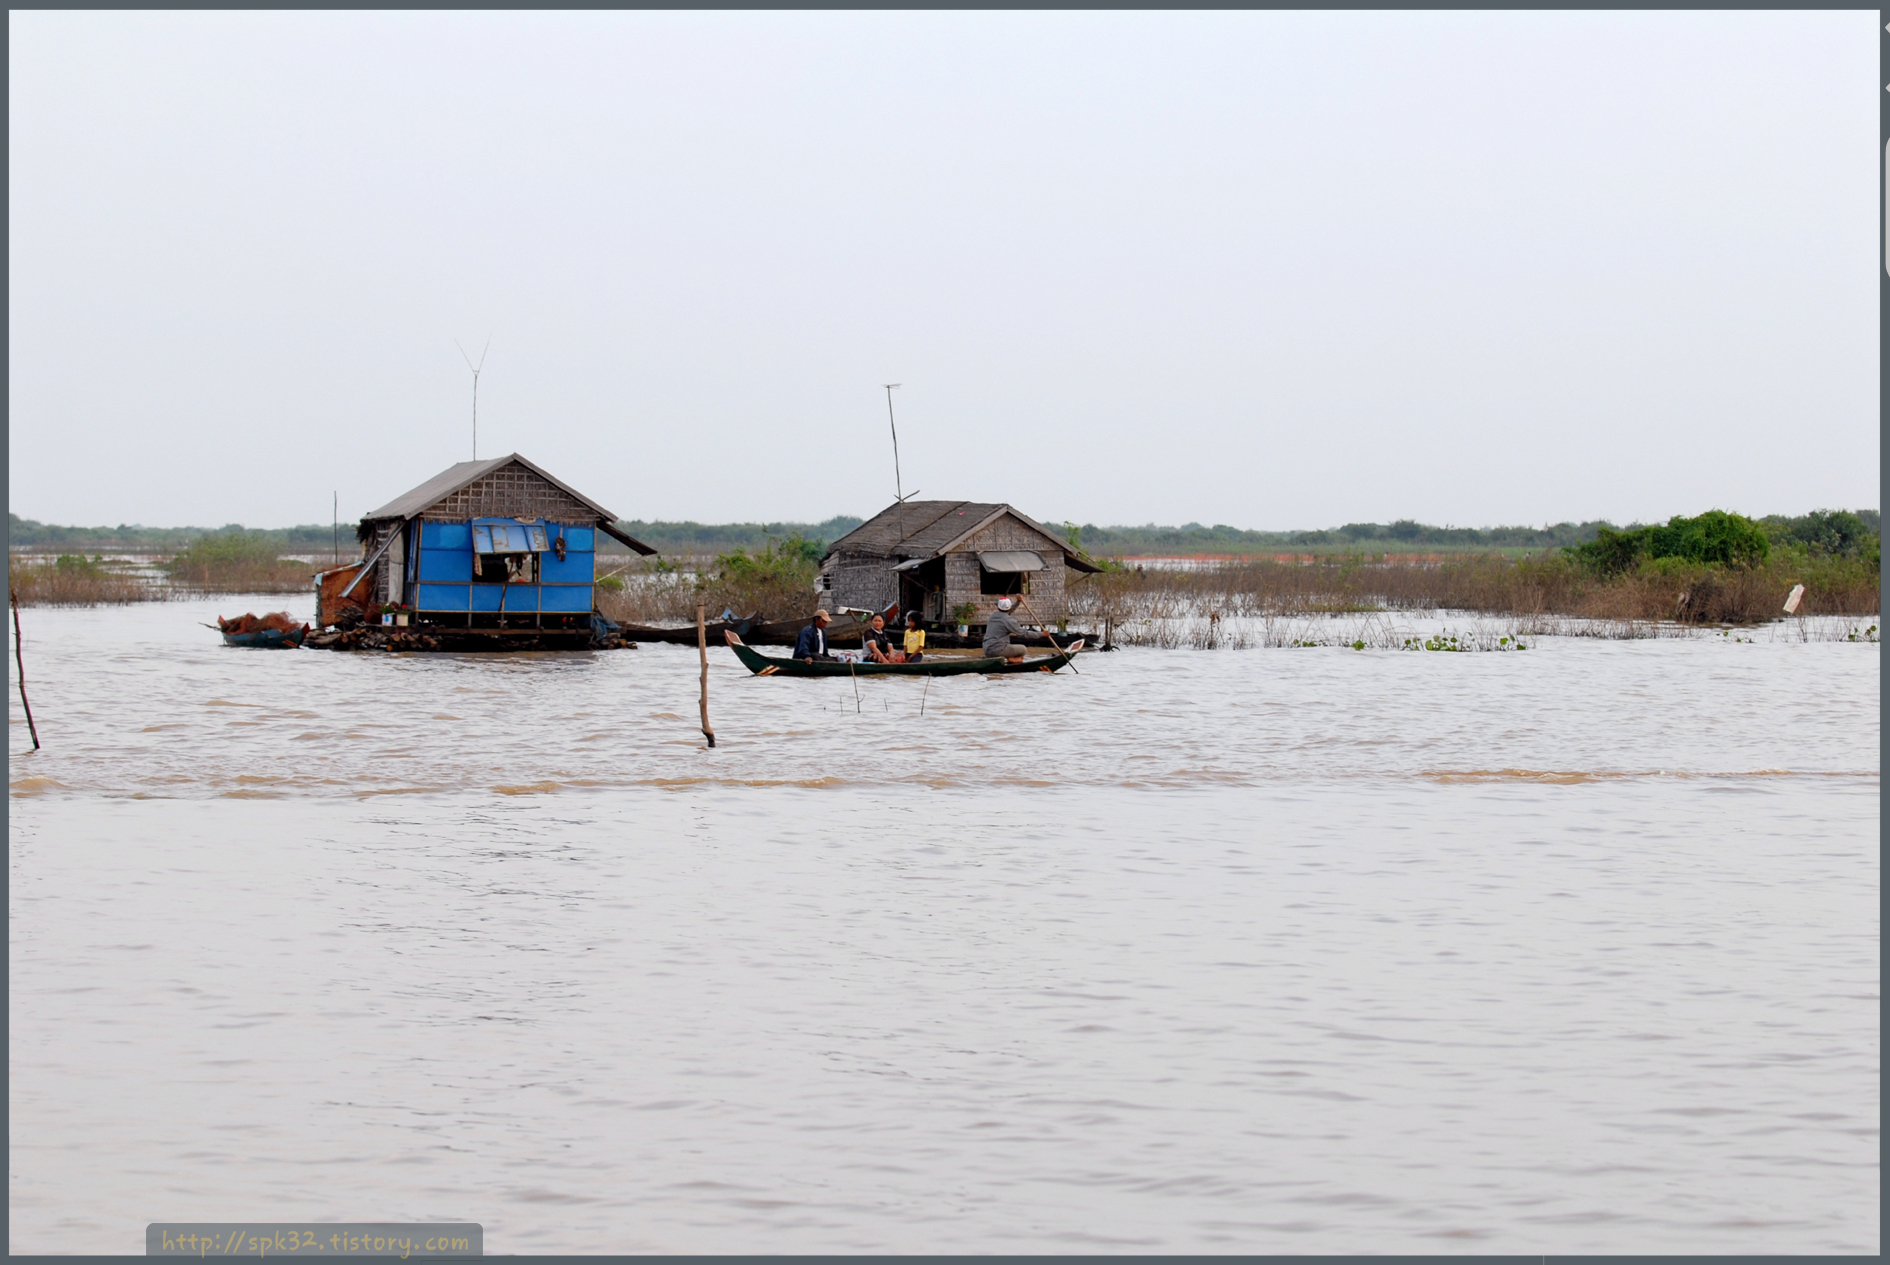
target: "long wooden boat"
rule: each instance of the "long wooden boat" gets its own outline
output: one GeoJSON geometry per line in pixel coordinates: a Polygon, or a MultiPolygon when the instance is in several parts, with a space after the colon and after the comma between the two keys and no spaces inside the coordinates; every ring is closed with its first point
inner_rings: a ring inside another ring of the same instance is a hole
{"type": "Polygon", "coordinates": [[[927,657],[916,663],[885,664],[877,663],[814,662],[763,655],[745,644],[731,629],[724,633],[728,644],[740,661],[756,675],[843,677],[854,675],[942,676],[970,674],[1012,674],[1030,672],[1054,672],[1069,662],[1070,657],[1081,651],[1084,643],[1079,639],[1058,653],[1016,661],[984,657],[927,657]]]}
{"type": "MultiPolygon", "coordinates": [[[[707,637],[713,642],[731,630],[749,646],[792,647],[809,621],[805,618],[780,621],[709,621],[706,625],[707,637]]],[[[698,629],[692,624],[669,628],[626,623],[621,626],[621,635],[627,641],[696,645],[698,629]]],[[[843,617],[831,624],[826,631],[828,644],[833,648],[848,649],[858,646],[866,627],[866,623],[843,617]]],[[[982,640],[977,636],[958,637],[955,633],[933,629],[927,633],[928,649],[951,648],[979,648],[982,640]]],[[[1054,650],[1056,644],[1040,632],[1028,631],[1012,640],[1027,647],[1054,650]]],[[[888,629],[896,641],[900,631],[895,620],[888,619],[888,629]]]]}

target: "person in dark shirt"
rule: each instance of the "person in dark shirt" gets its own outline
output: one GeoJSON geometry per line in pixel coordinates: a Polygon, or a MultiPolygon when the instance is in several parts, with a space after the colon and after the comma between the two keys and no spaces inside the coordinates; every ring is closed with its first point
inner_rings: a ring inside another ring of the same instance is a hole
{"type": "Polygon", "coordinates": [[[812,623],[802,630],[797,639],[793,657],[810,663],[831,658],[827,651],[824,631],[832,618],[825,609],[818,609],[814,614],[812,623]]]}
{"type": "Polygon", "coordinates": [[[892,641],[885,628],[885,621],[883,616],[876,614],[871,619],[870,626],[863,638],[863,650],[868,660],[878,663],[891,663],[895,661],[892,656],[892,641]]]}

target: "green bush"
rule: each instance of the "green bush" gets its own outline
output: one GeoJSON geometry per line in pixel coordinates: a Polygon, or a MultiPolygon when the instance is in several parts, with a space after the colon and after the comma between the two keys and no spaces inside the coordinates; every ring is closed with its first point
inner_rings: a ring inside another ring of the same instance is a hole
{"type": "Polygon", "coordinates": [[[1647,530],[1619,531],[1606,527],[1601,527],[1595,540],[1578,545],[1565,547],[1564,553],[1581,565],[1601,576],[1614,576],[1633,570],[1648,551],[1647,530]]]}
{"type": "Polygon", "coordinates": [[[1649,555],[1654,558],[1680,558],[1693,562],[1749,567],[1763,563],[1768,555],[1770,542],[1765,532],[1758,524],[1743,516],[1719,510],[1710,510],[1691,519],[1676,515],[1667,525],[1644,529],[1649,535],[1649,555]]]}
{"type": "Polygon", "coordinates": [[[825,545],[796,534],[772,541],[754,554],[742,546],[717,556],[711,569],[695,584],[700,599],[713,606],[724,607],[740,614],[765,613],[777,618],[799,618],[811,612],[814,604],[814,582],[825,545]]]}
{"type": "Polygon", "coordinates": [[[1710,510],[1695,517],[1674,516],[1668,523],[1621,532],[1602,527],[1594,541],[1565,548],[1565,552],[1592,572],[1607,577],[1635,570],[1645,560],[1673,559],[1696,564],[1714,564],[1746,568],[1762,565],[1770,553],[1770,540],[1765,529],[1744,516],[1719,510],[1710,510]]]}
{"type": "Polygon", "coordinates": [[[1759,522],[1774,544],[1787,548],[1799,547],[1812,557],[1848,558],[1878,564],[1880,557],[1880,532],[1859,513],[1840,510],[1816,510],[1809,514],[1794,518],[1769,516],[1759,522]]]}
{"type": "Polygon", "coordinates": [[[54,565],[57,573],[62,577],[82,579],[103,579],[108,573],[101,555],[95,555],[90,561],[82,555],[62,555],[57,557],[54,565]]]}

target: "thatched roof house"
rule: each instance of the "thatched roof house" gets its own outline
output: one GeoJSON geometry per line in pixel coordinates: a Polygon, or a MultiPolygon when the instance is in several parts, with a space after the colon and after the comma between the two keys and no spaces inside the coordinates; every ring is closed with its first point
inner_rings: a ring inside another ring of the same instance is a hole
{"type": "Polygon", "coordinates": [[[413,626],[496,632],[589,631],[594,595],[596,533],[603,532],[646,556],[657,551],[615,528],[616,515],[516,453],[493,459],[458,463],[365,516],[358,530],[364,561],[318,578],[323,622],[331,622],[346,601],[365,606],[370,613],[392,604],[413,626]]]}
{"type": "Polygon", "coordinates": [[[1007,504],[937,500],[896,503],[835,542],[822,560],[819,584],[821,605],[879,611],[896,602],[902,611],[917,609],[930,626],[960,623],[953,611],[969,603],[977,611],[966,623],[982,626],[1002,595],[1024,593],[1039,618],[1053,622],[1067,615],[1065,571],[1093,572],[1099,569],[1048,529],[1007,504]]]}

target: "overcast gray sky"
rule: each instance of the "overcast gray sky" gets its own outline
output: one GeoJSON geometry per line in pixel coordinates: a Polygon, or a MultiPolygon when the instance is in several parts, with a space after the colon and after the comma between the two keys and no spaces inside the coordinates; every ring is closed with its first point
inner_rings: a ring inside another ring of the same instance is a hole
{"type": "Polygon", "coordinates": [[[358,516],[471,452],[470,376],[453,343],[491,347],[480,389],[480,455],[521,452],[628,518],[807,519],[877,510],[894,495],[883,383],[895,382],[905,490],[1012,503],[1041,518],[1282,528],[1404,517],[1462,525],[1878,505],[1876,14],[1856,13],[557,14],[10,14],[10,498],[14,513],[51,522],[284,525],[358,516]]]}

